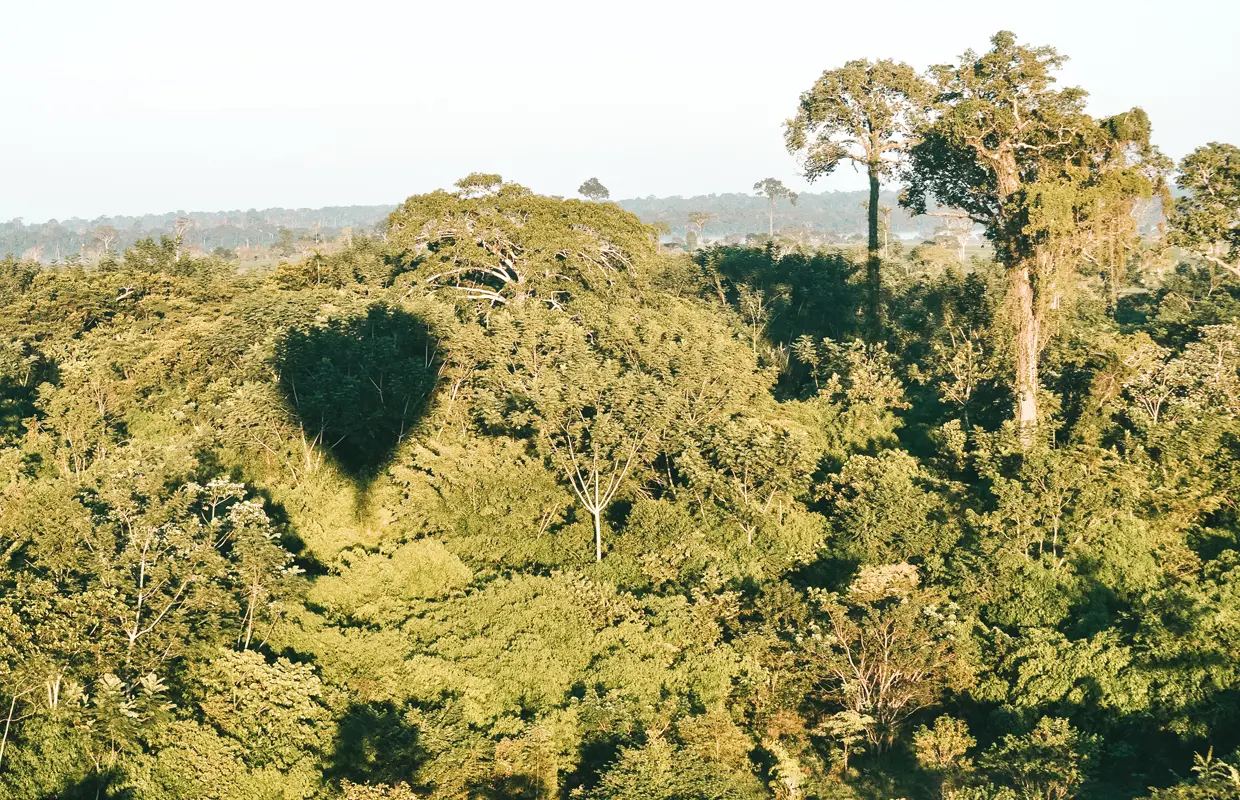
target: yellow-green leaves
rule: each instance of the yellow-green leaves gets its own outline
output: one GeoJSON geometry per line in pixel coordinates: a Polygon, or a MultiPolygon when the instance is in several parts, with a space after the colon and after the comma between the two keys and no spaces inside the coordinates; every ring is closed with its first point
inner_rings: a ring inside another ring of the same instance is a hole
{"type": "Polygon", "coordinates": [[[472,183],[454,195],[441,191],[409,198],[389,219],[389,240],[398,258],[413,269],[420,283],[435,291],[446,290],[460,301],[484,311],[501,306],[523,306],[527,301],[563,310],[575,295],[587,291],[606,293],[631,291],[636,279],[654,253],[655,245],[648,228],[635,217],[612,204],[563,200],[536,195],[514,183],[488,184],[484,192],[472,191],[472,183]]]}

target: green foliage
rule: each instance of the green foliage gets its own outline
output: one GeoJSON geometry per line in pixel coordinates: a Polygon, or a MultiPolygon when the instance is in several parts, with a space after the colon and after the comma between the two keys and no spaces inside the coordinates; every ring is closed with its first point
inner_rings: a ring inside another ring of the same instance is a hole
{"type": "Polygon", "coordinates": [[[908,64],[884,60],[874,63],[854,59],[838,69],[826,71],[811,89],[802,94],[796,116],[785,124],[785,138],[789,152],[802,153],[807,178],[811,180],[828,175],[845,159],[876,169],[880,175],[890,174],[893,162],[885,154],[903,148],[902,140],[916,123],[918,113],[929,101],[930,89],[908,64]]]}
{"type": "Polygon", "coordinates": [[[752,781],[745,781],[718,769],[707,761],[675,746],[664,738],[656,738],[640,748],[626,748],[622,750],[615,764],[606,774],[597,789],[588,796],[595,798],[634,798],[638,800],[705,800],[711,798],[730,800],[762,796],[752,781]]]}
{"type": "Polygon", "coordinates": [[[978,743],[970,734],[966,722],[945,715],[937,718],[932,727],[920,726],[913,735],[914,752],[920,765],[935,776],[940,782],[940,794],[946,798],[955,797],[964,776],[973,770],[973,762],[966,754],[978,743]]]}
{"type": "Polygon", "coordinates": [[[472,175],[458,193],[438,192],[409,198],[389,219],[389,242],[401,263],[411,268],[418,283],[448,291],[462,302],[479,304],[483,307],[519,306],[530,300],[558,310],[584,289],[599,292],[617,291],[633,283],[653,253],[655,244],[651,231],[635,217],[611,204],[560,200],[540,196],[515,183],[499,183],[499,176],[481,176],[491,182],[479,185],[472,175]]]}
{"type": "Polygon", "coordinates": [[[329,713],[322,702],[323,688],[311,666],[278,659],[271,665],[259,654],[252,651],[232,652],[227,651],[194,672],[191,678],[191,695],[196,701],[203,720],[223,735],[236,740],[244,746],[244,758],[249,765],[260,767],[270,765],[282,770],[289,769],[299,760],[325,748],[329,713]]]}
{"type": "MultiPolygon", "coordinates": [[[[1128,221],[1161,179],[1148,118],[1137,109],[1096,122],[1081,112],[1082,94],[1050,83],[1059,56],[999,34],[991,51],[937,72],[941,95],[910,158],[914,206],[934,194],[982,220],[1001,252],[929,271],[894,249],[882,262],[886,334],[867,338],[861,248],[809,251],[789,238],[660,253],[655,231],[612,204],[542,197],[492,174],[471,174],[452,191],[413,196],[391,215],[384,237],[319,246],[265,273],[194,255],[182,238],[99,240],[126,253],[89,266],[0,261],[0,796],[87,798],[731,798],[1187,798],[1235,796],[1236,758],[1214,759],[1210,746],[1232,747],[1240,717],[1240,349],[1240,281],[1226,265],[1227,219],[1204,183],[1177,210],[1178,267],[1136,266],[1144,290],[1113,297],[1115,267],[1138,251],[1128,221]],[[1022,367],[1011,272],[1025,269],[1040,294],[1036,425],[1011,425],[1008,386],[1022,367]],[[1000,179],[1009,145],[1019,180],[1005,196],[1000,179]],[[1016,119],[1012,99],[1039,112],[1016,119]]],[[[1229,164],[1220,144],[1185,162],[1215,182],[1229,164]]],[[[830,80],[812,102],[844,108],[830,80]]]]}
{"type": "Polygon", "coordinates": [[[1094,747],[1092,738],[1079,732],[1066,719],[1042,717],[1031,731],[1021,736],[1007,735],[988,750],[981,760],[982,766],[1000,775],[1006,775],[1022,796],[1059,800],[1074,796],[1087,773],[1094,747]]]}
{"type": "Polygon", "coordinates": [[[1180,162],[1177,182],[1187,193],[1177,199],[1169,221],[1174,231],[1173,242],[1195,252],[1212,263],[1240,276],[1240,189],[1240,147],[1215,142],[1196,149],[1180,162]]]}
{"type": "Polygon", "coordinates": [[[1176,786],[1160,790],[1155,790],[1151,796],[1151,800],[1204,800],[1216,798],[1229,800],[1240,796],[1240,772],[1234,765],[1235,757],[1228,759],[1215,759],[1212,749],[1204,756],[1197,754],[1192,770],[1194,774],[1193,778],[1176,786]]]}
{"type": "Polygon", "coordinates": [[[932,477],[907,453],[897,450],[884,450],[876,457],[861,454],[853,455],[823,489],[832,507],[831,519],[846,553],[865,562],[877,564],[916,560],[935,567],[940,566],[959,534],[947,521],[943,494],[933,491],[932,477]]]}

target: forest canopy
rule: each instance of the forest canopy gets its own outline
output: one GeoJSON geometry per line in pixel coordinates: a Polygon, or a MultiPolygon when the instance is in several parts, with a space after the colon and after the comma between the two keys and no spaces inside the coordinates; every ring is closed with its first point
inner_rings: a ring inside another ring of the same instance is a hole
{"type": "Polygon", "coordinates": [[[776,214],[805,204],[776,177],[759,180],[750,242],[707,244],[710,208],[679,221],[698,246],[666,248],[662,229],[611,202],[599,177],[582,183],[583,200],[544,196],[499,175],[474,172],[449,189],[410,196],[379,225],[261,269],[241,269],[234,254],[187,246],[187,228],[54,266],[9,254],[0,275],[0,797],[35,798],[760,800],[1238,798],[1240,785],[1240,149],[1209,142],[1173,165],[1153,144],[1155,125],[1140,108],[1097,119],[1084,111],[1084,91],[1055,83],[1062,55],[999,32],[987,48],[922,74],[893,61],[833,67],[790,104],[785,144],[822,173],[853,159],[874,173],[864,247],[818,247],[776,233],[776,214]],[[990,249],[883,242],[884,199],[983,234],[990,249]],[[869,117],[888,121],[881,137],[852,142],[869,117]],[[1155,231],[1141,223],[1158,201],[1169,211],[1155,231]],[[878,176],[906,187],[899,196],[878,193],[878,176]]]}

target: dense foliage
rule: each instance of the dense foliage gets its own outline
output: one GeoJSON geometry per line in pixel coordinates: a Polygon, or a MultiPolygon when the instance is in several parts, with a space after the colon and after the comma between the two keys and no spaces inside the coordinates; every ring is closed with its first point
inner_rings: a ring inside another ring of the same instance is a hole
{"type": "MultiPolygon", "coordinates": [[[[1185,161],[1234,184],[1178,204],[1173,237],[1140,243],[1125,226],[1045,229],[1037,200],[1007,197],[991,235],[1004,246],[1057,246],[1055,302],[1039,307],[1038,418],[1019,425],[1010,259],[959,264],[883,258],[883,329],[875,335],[865,260],[777,245],[660,252],[656,231],[613,204],[544,197],[494,175],[473,174],[449,191],[413,196],[392,213],[384,233],[259,274],[164,243],[141,243],[95,268],[0,261],[0,797],[31,798],[645,798],[667,800],[774,798],[1226,798],[1240,795],[1240,277],[1231,268],[1239,187],[1227,147],[1213,144],[1185,161]],[[1095,256],[1123,235],[1125,270],[1102,270],[1095,256]]],[[[1139,180],[1087,194],[1115,170],[1113,128],[1080,120],[1076,166],[1051,178],[1069,201],[1097,208],[1150,192],[1139,180]]],[[[945,150],[923,153],[915,188],[933,196],[936,158],[979,199],[994,187],[969,156],[948,98],[925,123],[945,150]]]]}

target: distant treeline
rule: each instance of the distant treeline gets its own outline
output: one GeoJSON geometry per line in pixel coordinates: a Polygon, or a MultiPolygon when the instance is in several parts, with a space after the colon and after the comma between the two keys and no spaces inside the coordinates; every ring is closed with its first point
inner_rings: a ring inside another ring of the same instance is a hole
{"type": "Polygon", "coordinates": [[[120,252],[142,239],[173,235],[181,227],[183,240],[188,247],[210,252],[218,248],[233,250],[238,248],[272,246],[280,241],[282,229],[327,240],[337,237],[346,227],[358,232],[369,232],[395,209],[395,205],[374,205],[295,209],[274,208],[209,212],[171,212],[138,216],[103,216],[90,220],[75,218],[26,225],[21,218],[0,223],[0,255],[11,254],[44,262],[63,261],[75,255],[84,258],[106,251],[120,252]]]}
{"type": "MultiPolygon", "coordinates": [[[[204,252],[276,246],[281,240],[281,228],[292,232],[299,239],[331,241],[348,228],[355,233],[369,233],[384,222],[396,205],[373,205],[299,209],[272,208],[213,212],[173,212],[135,216],[103,216],[90,220],[76,218],[27,224],[20,218],[0,223],[0,256],[10,254],[46,263],[66,261],[75,255],[86,261],[107,251],[119,253],[142,239],[174,235],[180,224],[186,247],[204,252]]],[[[619,206],[638,215],[646,223],[666,222],[672,234],[684,236],[690,212],[704,212],[715,215],[705,226],[704,235],[711,240],[767,230],[767,201],[763,197],[738,193],[685,197],[647,197],[617,201],[619,206]]],[[[827,192],[801,195],[795,208],[782,201],[776,207],[775,228],[805,230],[847,238],[865,232],[865,192],[827,192]]],[[[942,220],[932,217],[913,218],[898,206],[896,193],[883,193],[882,203],[891,207],[892,233],[931,235],[942,220]]]]}
{"type": "MultiPolygon", "coordinates": [[[[90,220],[75,218],[26,225],[20,217],[0,224],[0,257],[9,254],[46,263],[63,262],[75,256],[87,261],[107,251],[119,253],[142,239],[174,235],[180,224],[186,247],[204,252],[270,247],[280,244],[282,228],[301,240],[332,241],[348,228],[354,233],[370,233],[381,227],[396,205],[369,205],[298,209],[273,208],[211,212],[172,212],[134,216],[103,216],[90,220]]],[[[715,216],[703,227],[706,240],[763,232],[767,229],[768,201],[761,196],[737,193],[692,196],[648,197],[616,201],[620,207],[639,216],[646,224],[665,222],[673,235],[684,236],[690,212],[704,212],[715,216]]],[[[847,239],[864,233],[866,221],[866,192],[801,193],[795,206],[782,201],[775,206],[775,229],[804,231],[847,239]]],[[[898,193],[887,191],[880,196],[881,205],[888,207],[892,235],[907,238],[911,233],[928,239],[943,222],[936,216],[913,216],[898,205],[898,193]]],[[[1151,229],[1161,221],[1161,209],[1155,204],[1142,221],[1143,228],[1151,229]]]]}
{"type": "MultiPolygon", "coordinates": [[[[636,214],[647,223],[666,222],[673,233],[684,234],[690,212],[706,212],[716,216],[705,225],[704,235],[711,240],[735,234],[766,233],[768,226],[768,200],[761,196],[739,193],[727,193],[686,197],[675,196],[666,198],[649,197],[617,201],[622,208],[636,214]]],[[[774,225],[775,229],[798,229],[839,236],[860,235],[865,232],[867,191],[834,191],[821,193],[806,193],[799,195],[795,206],[782,201],[776,204],[774,225]]],[[[913,217],[898,205],[898,193],[888,191],[880,195],[880,202],[891,209],[890,218],[893,234],[917,233],[929,237],[942,221],[934,217],[913,217]]]]}

